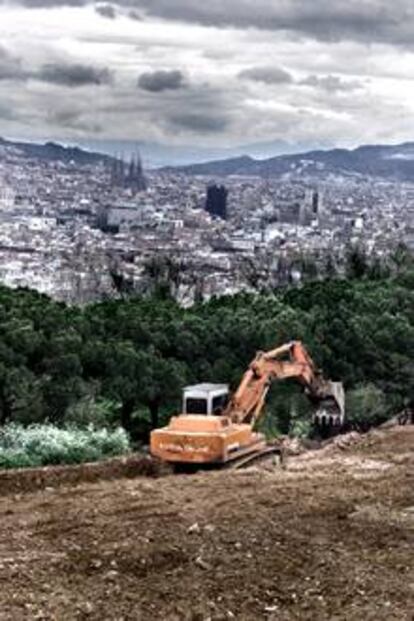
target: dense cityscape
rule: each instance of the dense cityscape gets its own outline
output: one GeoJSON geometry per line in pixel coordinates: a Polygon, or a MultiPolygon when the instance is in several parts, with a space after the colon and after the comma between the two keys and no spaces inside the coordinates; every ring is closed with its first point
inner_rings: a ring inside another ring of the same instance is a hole
{"type": "Polygon", "coordinates": [[[360,175],[308,175],[306,166],[278,177],[267,178],[233,175],[221,178],[184,174],[179,170],[144,170],[139,153],[127,160],[107,158],[95,164],[28,157],[17,149],[3,146],[0,156],[0,211],[2,223],[0,235],[0,279],[5,285],[30,287],[66,302],[81,303],[129,292],[144,292],[164,279],[172,283],[175,297],[183,304],[235,291],[270,288],[343,271],[346,252],[351,247],[358,247],[369,257],[381,262],[400,244],[414,246],[414,184],[391,181],[360,175]]]}

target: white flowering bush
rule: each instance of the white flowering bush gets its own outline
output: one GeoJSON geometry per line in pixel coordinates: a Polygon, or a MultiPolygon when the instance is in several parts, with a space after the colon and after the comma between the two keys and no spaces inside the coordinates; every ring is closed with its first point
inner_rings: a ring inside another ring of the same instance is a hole
{"type": "Polygon", "coordinates": [[[130,452],[130,444],[128,434],[121,428],[110,430],[104,428],[96,429],[91,426],[87,429],[67,428],[61,428],[48,424],[37,424],[26,427],[16,424],[9,424],[0,429],[0,468],[10,468],[64,464],[76,464],[91,461],[96,461],[110,457],[124,454],[130,452]]]}

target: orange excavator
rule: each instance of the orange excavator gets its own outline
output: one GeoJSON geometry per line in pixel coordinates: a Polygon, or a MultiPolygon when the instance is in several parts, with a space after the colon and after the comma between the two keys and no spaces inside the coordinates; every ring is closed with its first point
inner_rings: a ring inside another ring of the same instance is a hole
{"type": "Polygon", "coordinates": [[[326,380],[317,368],[301,342],[294,341],[268,352],[258,352],[242,379],[236,392],[230,397],[227,384],[198,384],[184,389],[183,413],[172,418],[168,426],[152,431],[150,449],[152,455],[166,462],[178,465],[193,464],[224,464],[254,458],[271,452],[272,448],[267,446],[264,436],[253,429],[263,412],[267,393],[273,381],[292,378],[301,384],[315,408],[313,419],[320,425],[341,427],[344,421],[344,392],[342,383],[326,380]]]}

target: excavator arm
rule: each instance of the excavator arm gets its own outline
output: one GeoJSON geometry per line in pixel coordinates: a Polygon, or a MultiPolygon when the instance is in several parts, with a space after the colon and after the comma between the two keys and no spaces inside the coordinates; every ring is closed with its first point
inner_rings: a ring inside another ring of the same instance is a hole
{"type": "Polygon", "coordinates": [[[249,423],[253,426],[262,414],[267,393],[273,381],[292,378],[301,384],[311,401],[318,406],[317,415],[319,410],[326,411],[318,407],[323,403],[329,403],[331,415],[338,415],[342,422],[344,411],[344,401],[342,384],[324,379],[301,342],[295,341],[267,352],[259,352],[244,375],[239,386],[224,413],[230,418],[233,423],[249,423]]]}

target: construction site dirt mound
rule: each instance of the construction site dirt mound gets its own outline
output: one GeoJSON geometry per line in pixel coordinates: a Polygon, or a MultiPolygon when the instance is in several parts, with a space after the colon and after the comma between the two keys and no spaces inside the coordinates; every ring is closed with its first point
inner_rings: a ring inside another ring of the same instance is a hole
{"type": "Polygon", "coordinates": [[[149,456],[137,455],[113,459],[96,463],[90,463],[73,466],[54,466],[38,468],[15,469],[0,471],[0,497],[7,494],[31,492],[64,485],[77,485],[81,483],[90,483],[102,480],[107,480],[123,478],[133,478],[139,476],[159,476],[163,469],[161,464],[153,460],[149,456]]]}
{"type": "Polygon", "coordinates": [[[114,480],[78,481],[77,485],[40,486],[33,492],[0,495],[0,620],[68,620],[159,621],[292,620],[412,621],[414,606],[414,426],[379,431],[348,442],[345,448],[332,443],[322,449],[288,457],[282,467],[255,467],[239,471],[216,471],[156,478],[123,476],[114,480]]]}

